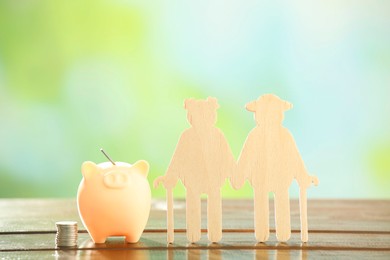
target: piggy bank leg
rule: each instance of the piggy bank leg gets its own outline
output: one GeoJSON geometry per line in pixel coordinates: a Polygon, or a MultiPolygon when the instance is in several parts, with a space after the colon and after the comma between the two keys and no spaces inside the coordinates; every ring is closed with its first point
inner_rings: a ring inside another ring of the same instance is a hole
{"type": "Polygon", "coordinates": [[[105,243],[107,236],[100,233],[94,232],[89,232],[90,235],[93,241],[93,242],[98,244],[101,243],[105,243]]]}
{"type": "Polygon", "coordinates": [[[125,236],[125,239],[127,243],[137,243],[139,240],[140,238],[141,237],[133,234],[129,234],[125,236]]]}
{"type": "Polygon", "coordinates": [[[208,197],[207,206],[208,228],[208,238],[211,242],[215,243],[219,242],[222,238],[222,212],[221,193],[219,189],[209,192],[208,197]]]}
{"type": "Polygon", "coordinates": [[[264,242],[268,240],[269,236],[269,204],[268,191],[263,188],[259,189],[255,189],[254,192],[254,204],[255,224],[254,222],[255,230],[255,236],[257,241],[260,242],[264,242]]]}
{"type": "Polygon", "coordinates": [[[187,190],[186,199],[186,217],[187,235],[187,239],[192,243],[194,243],[200,240],[201,236],[201,212],[200,193],[194,192],[187,190]]]}
{"type": "Polygon", "coordinates": [[[275,192],[275,213],[276,235],[278,240],[282,242],[286,241],[290,238],[291,234],[290,217],[290,207],[288,189],[285,190],[287,191],[283,191],[275,192]]]}

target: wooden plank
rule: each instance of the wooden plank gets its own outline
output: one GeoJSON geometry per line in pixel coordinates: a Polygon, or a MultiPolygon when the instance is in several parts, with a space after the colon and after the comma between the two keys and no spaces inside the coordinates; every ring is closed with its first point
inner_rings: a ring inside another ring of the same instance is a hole
{"type": "MultiPolygon", "coordinates": [[[[357,232],[390,233],[390,200],[308,200],[309,231],[313,232],[357,232]]],[[[78,215],[75,199],[0,199],[0,233],[41,232],[55,232],[55,222],[61,220],[74,220],[79,222],[79,230],[85,230],[78,215]]],[[[223,230],[246,230],[250,233],[253,229],[253,200],[223,200],[223,230]]],[[[146,230],[166,230],[166,209],[164,200],[153,200],[152,208],[146,230]]],[[[175,204],[175,229],[185,229],[185,202],[179,199],[175,204]]],[[[291,200],[291,226],[295,233],[300,229],[298,200],[291,200]]],[[[202,203],[202,228],[206,229],[206,204],[202,203]]],[[[270,207],[270,228],[274,230],[273,204],[271,200],[270,207]]]]}
{"type": "MultiPolygon", "coordinates": [[[[207,239],[206,234],[202,235],[201,240],[195,244],[188,243],[185,233],[176,234],[175,244],[167,244],[166,239],[166,233],[144,233],[138,243],[134,244],[125,243],[124,237],[110,237],[104,244],[95,244],[87,233],[80,233],[78,240],[78,250],[95,249],[95,250],[118,249],[129,249],[170,250],[186,250],[190,249],[211,250],[252,250],[256,249],[281,250],[363,250],[390,251],[390,235],[362,234],[309,234],[310,238],[310,242],[303,244],[301,242],[299,233],[292,234],[292,238],[286,243],[281,243],[277,241],[275,234],[271,234],[269,242],[263,243],[257,243],[253,233],[224,233],[221,243],[210,243],[207,239]]],[[[0,251],[22,251],[45,250],[55,250],[55,234],[20,234],[18,235],[0,235],[0,251]]]]}
{"type": "MultiPolygon", "coordinates": [[[[299,224],[299,208],[296,200],[291,201],[292,226],[294,230],[292,237],[286,244],[278,243],[274,233],[271,233],[270,241],[263,244],[256,243],[253,231],[253,200],[223,200],[224,218],[223,222],[224,232],[221,243],[211,244],[207,241],[206,234],[202,233],[201,241],[195,245],[187,242],[185,231],[185,202],[180,200],[175,202],[175,222],[176,226],[175,243],[171,245],[166,245],[166,219],[165,202],[161,200],[153,201],[151,214],[148,225],[139,243],[135,244],[126,244],[123,238],[111,238],[104,244],[98,245],[93,243],[81,224],[74,199],[0,199],[0,259],[28,258],[32,259],[87,258],[93,257],[109,259],[146,258],[192,258],[196,259],[209,258],[215,259],[230,258],[249,258],[253,259],[273,257],[279,258],[302,258],[313,257],[323,259],[346,257],[347,258],[370,258],[390,259],[390,201],[384,200],[310,200],[308,207],[310,234],[309,243],[305,244],[300,243],[299,224]],[[80,226],[79,241],[79,247],[66,250],[55,250],[55,221],[69,219],[78,221],[80,226]]],[[[203,227],[205,229],[206,211],[203,203],[202,215],[203,227]]],[[[271,228],[273,228],[273,214],[271,214],[271,228]]]]}
{"type": "Polygon", "coordinates": [[[202,250],[196,249],[171,251],[173,250],[140,250],[118,249],[112,250],[69,250],[65,251],[61,250],[33,251],[0,252],[0,259],[39,259],[43,260],[48,259],[141,259],[213,259],[217,260],[221,259],[309,259],[389,259],[389,252],[383,251],[331,251],[315,250],[311,251],[297,250],[208,250],[202,250]]]}

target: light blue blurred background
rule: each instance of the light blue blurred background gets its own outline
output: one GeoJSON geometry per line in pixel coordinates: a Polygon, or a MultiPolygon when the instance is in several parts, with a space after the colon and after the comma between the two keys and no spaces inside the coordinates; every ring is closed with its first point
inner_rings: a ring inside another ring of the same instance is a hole
{"type": "MultiPolygon", "coordinates": [[[[246,136],[254,126],[253,115],[244,109],[246,103],[265,93],[274,93],[294,104],[294,108],[285,114],[285,124],[293,134],[308,170],[320,178],[320,186],[309,189],[309,198],[390,198],[390,1],[347,1],[343,0],[299,1],[83,1],[2,0],[0,7],[0,197],[75,197],[81,177],[80,168],[83,161],[91,160],[97,163],[106,161],[98,149],[103,146],[114,160],[132,163],[139,159],[146,159],[151,163],[150,182],[157,176],[164,174],[181,132],[188,127],[183,101],[186,97],[203,98],[210,96],[218,98],[220,106],[217,126],[223,130],[237,159],[246,136]]],[[[241,191],[233,191],[228,184],[223,189],[223,197],[251,197],[251,187],[247,184],[241,191]]],[[[153,197],[165,197],[164,189],[153,189],[153,197]]],[[[177,197],[184,196],[184,190],[180,185],[175,192],[177,197]]],[[[297,185],[291,188],[292,198],[297,196],[297,185]]]]}

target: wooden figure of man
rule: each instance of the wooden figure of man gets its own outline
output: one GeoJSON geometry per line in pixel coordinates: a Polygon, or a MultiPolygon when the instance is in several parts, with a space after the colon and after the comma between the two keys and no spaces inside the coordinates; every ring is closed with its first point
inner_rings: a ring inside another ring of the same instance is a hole
{"type": "Polygon", "coordinates": [[[167,190],[167,206],[168,242],[173,243],[173,205],[172,190],[179,178],[181,180],[186,189],[186,217],[187,237],[189,241],[193,243],[199,240],[201,236],[201,202],[200,198],[201,194],[207,194],[208,239],[213,242],[217,242],[221,240],[222,236],[222,218],[221,189],[226,179],[231,177],[236,165],[235,161],[229,146],[223,134],[215,125],[217,118],[217,114],[218,104],[216,99],[210,97],[206,100],[199,100],[189,99],[185,100],[184,106],[187,111],[187,117],[191,127],[187,129],[182,133],[171,161],[165,176],[158,177],[154,182],[154,186],[157,187],[161,181],[167,190]]]}
{"type": "Polygon", "coordinates": [[[232,186],[237,189],[243,185],[247,178],[254,190],[255,230],[255,236],[258,242],[265,242],[269,236],[269,200],[268,196],[269,192],[274,192],[276,236],[279,241],[287,241],[291,234],[290,219],[289,188],[294,178],[296,179],[300,187],[301,240],[306,243],[308,239],[306,189],[313,183],[318,185],[318,179],[314,176],[309,176],[307,172],[292,135],[282,124],[284,117],[284,112],[292,108],[292,104],[272,94],[266,94],[251,102],[246,105],[247,110],[254,113],[255,120],[257,124],[255,128],[250,132],[246,140],[238,161],[238,168],[232,179],[232,186]]]}

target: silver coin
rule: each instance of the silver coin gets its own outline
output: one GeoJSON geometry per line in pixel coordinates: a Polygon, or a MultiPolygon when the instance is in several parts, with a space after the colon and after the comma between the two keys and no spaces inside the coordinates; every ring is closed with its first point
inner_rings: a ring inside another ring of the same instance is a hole
{"type": "Polygon", "coordinates": [[[60,221],[56,222],[56,225],[62,226],[66,226],[77,225],[77,222],[75,221],[60,221]]]}
{"type": "Polygon", "coordinates": [[[77,222],[73,221],[60,221],[56,223],[57,232],[55,238],[55,242],[57,247],[77,247],[78,231],[77,222]]]}

